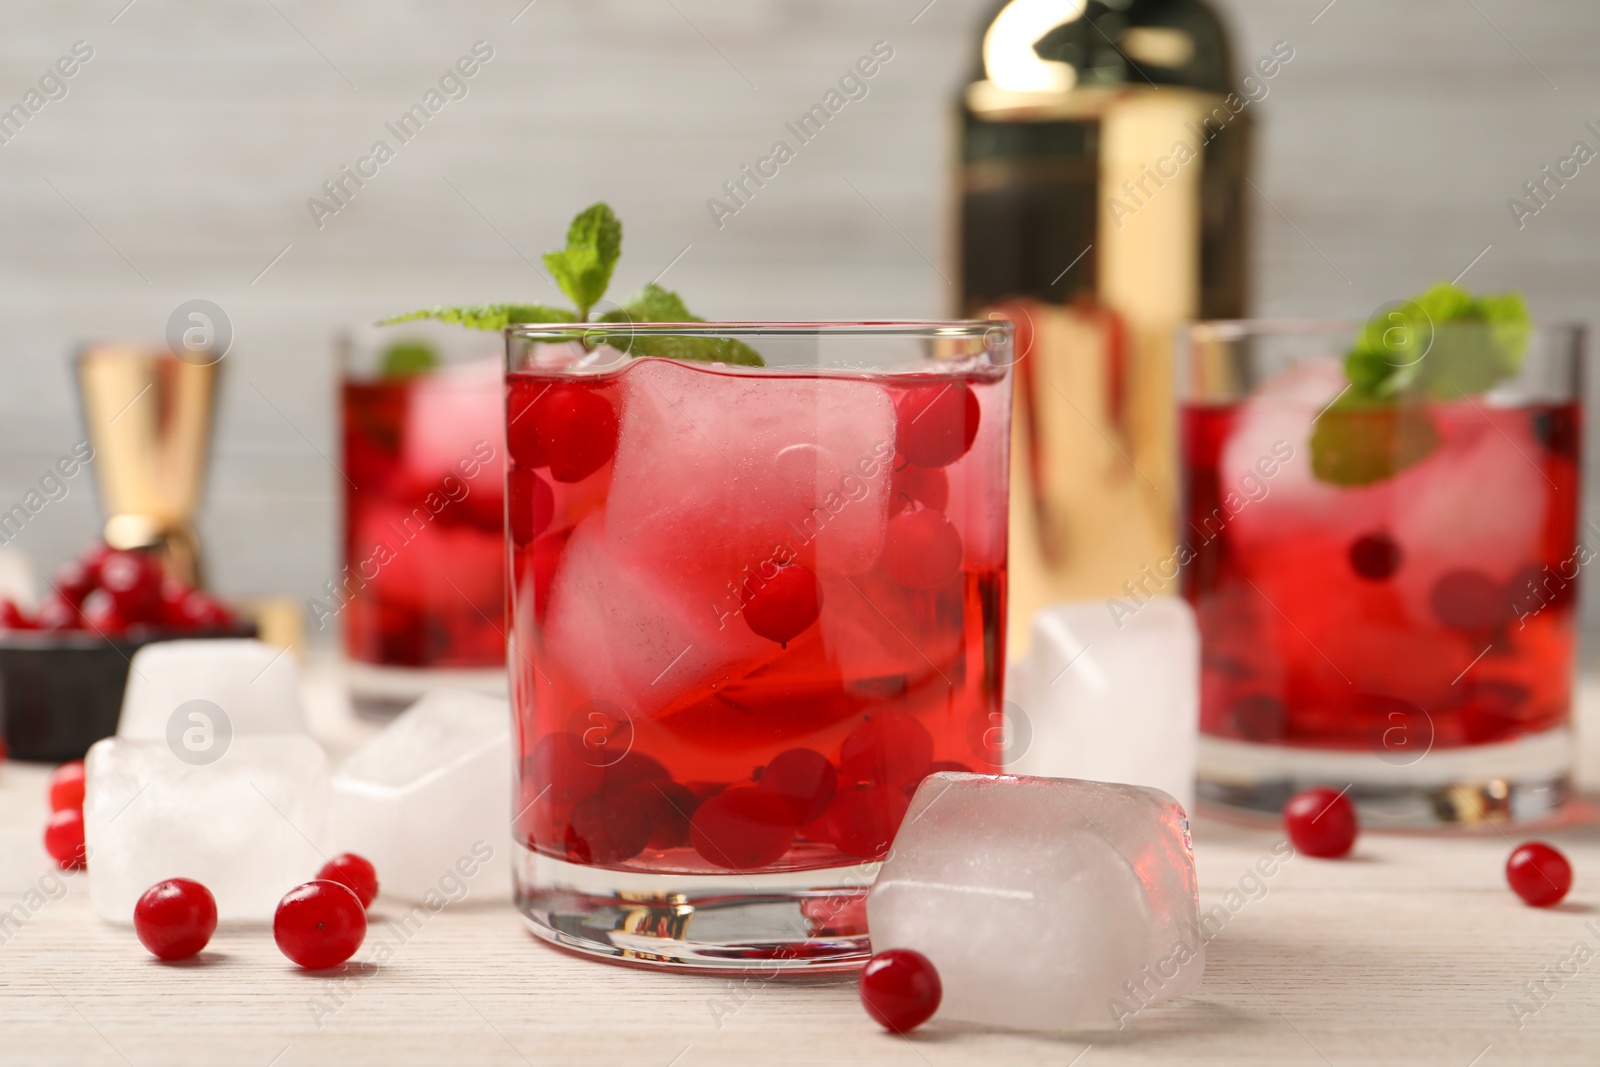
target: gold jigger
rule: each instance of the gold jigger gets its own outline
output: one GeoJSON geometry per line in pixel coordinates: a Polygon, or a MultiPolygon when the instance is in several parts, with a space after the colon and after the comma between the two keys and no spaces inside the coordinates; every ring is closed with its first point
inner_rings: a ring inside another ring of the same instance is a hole
{"type": "Polygon", "coordinates": [[[208,454],[217,371],[216,363],[192,362],[164,350],[100,343],[85,346],[76,362],[88,438],[95,451],[94,466],[105,521],[104,538],[112,548],[151,548],[157,551],[171,574],[197,588],[202,587],[201,553],[193,525],[208,454]]]}

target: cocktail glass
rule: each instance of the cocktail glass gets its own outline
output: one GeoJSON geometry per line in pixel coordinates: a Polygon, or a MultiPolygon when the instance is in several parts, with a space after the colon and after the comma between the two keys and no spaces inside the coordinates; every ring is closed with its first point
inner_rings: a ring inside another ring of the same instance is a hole
{"type": "MultiPolygon", "coordinates": [[[[1569,794],[1576,590],[1579,571],[1600,544],[1580,530],[1583,330],[1569,325],[1536,325],[1517,375],[1484,391],[1436,389],[1430,399],[1364,411],[1336,403],[1349,388],[1341,359],[1362,327],[1348,323],[1211,322],[1188,328],[1180,364],[1188,382],[1181,413],[1185,492],[1179,547],[1184,593],[1197,611],[1202,640],[1200,798],[1208,804],[1274,816],[1293,792],[1315,784],[1349,791],[1367,824],[1405,827],[1538,820],[1554,814],[1569,794]]],[[[1469,326],[1451,324],[1450,344],[1477,344],[1469,326]]]]}
{"type": "Polygon", "coordinates": [[[538,936],[564,947],[611,958],[686,968],[846,969],[867,959],[864,898],[919,780],[938,769],[994,770],[999,757],[1005,614],[1010,323],[926,323],[642,325],[625,328],[515,326],[507,332],[508,518],[512,573],[510,667],[517,757],[516,890],[519,906],[538,936]],[[766,366],[733,366],[735,355],[754,349],[766,366]],[[654,358],[691,350],[724,363],[654,358]]]}
{"type": "Polygon", "coordinates": [[[423,324],[372,330],[346,343],[345,372],[341,387],[345,508],[343,571],[314,603],[314,628],[341,622],[354,688],[371,700],[404,704],[449,670],[455,683],[503,689],[499,669],[504,662],[503,376],[498,338],[423,324]],[[421,370],[405,356],[427,350],[440,362],[421,370]],[[387,357],[390,374],[378,369],[387,357]]]}

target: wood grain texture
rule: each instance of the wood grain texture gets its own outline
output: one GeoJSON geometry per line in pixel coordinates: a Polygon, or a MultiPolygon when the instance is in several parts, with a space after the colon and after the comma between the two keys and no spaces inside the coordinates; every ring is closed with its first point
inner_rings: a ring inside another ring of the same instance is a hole
{"type": "MultiPolygon", "coordinates": [[[[1506,888],[1501,868],[1512,845],[1495,831],[1472,836],[1367,835],[1347,862],[1295,857],[1264,878],[1256,866],[1282,835],[1201,818],[1195,835],[1202,908],[1221,905],[1229,914],[1209,946],[1206,976],[1194,997],[1138,1014],[1125,1030],[1061,1035],[997,1033],[933,1024],[909,1040],[885,1035],[865,1018],[850,980],[749,981],[669,975],[610,966],[562,954],[534,940],[508,904],[468,899],[433,916],[379,968],[353,968],[336,978],[300,974],[278,953],[266,928],[223,929],[197,963],[162,965],[140,948],[130,930],[101,923],[92,912],[82,876],[66,880],[67,892],[0,933],[0,1062],[10,1065],[254,1065],[627,1064],[649,1067],[772,1064],[1099,1064],[1336,1065],[1345,1063],[1493,1067],[1510,1064],[1589,1065],[1600,1041],[1600,961],[1557,984],[1520,1029],[1507,1001],[1534,1003],[1522,988],[1570,960],[1578,941],[1600,956],[1600,824],[1540,832],[1574,862],[1577,886],[1566,904],[1547,911],[1526,908],[1506,888]]],[[[0,914],[25,902],[52,870],[39,844],[47,768],[11,763],[0,766],[0,914]]],[[[375,728],[349,717],[324,671],[310,672],[311,726],[337,759],[375,728]]],[[[1588,685],[1583,704],[1586,767],[1597,766],[1600,687],[1588,685]]],[[[375,924],[403,910],[381,897],[372,910],[375,924]]],[[[391,937],[374,928],[357,961],[391,937]]]]}

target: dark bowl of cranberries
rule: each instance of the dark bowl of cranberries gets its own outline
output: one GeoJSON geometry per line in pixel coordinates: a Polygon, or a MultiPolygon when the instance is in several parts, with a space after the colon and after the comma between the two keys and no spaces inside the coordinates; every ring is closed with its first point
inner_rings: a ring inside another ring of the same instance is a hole
{"type": "Polygon", "coordinates": [[[51,762],[81,759],[94,742],[115,733],[132,656],[142,646],[161,640],[253,636],[256,627],[239,619],[222,602],[165,574],[156,555],[140,550],[115,550],[100,544],[58,568],[51,578],[49,594],[34,612],[0,600],[0,719],[10,758],[51,762]]]}

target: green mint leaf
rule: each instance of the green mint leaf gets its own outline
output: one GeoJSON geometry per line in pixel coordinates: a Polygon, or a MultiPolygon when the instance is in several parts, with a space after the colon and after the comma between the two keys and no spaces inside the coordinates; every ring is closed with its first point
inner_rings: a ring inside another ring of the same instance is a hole
{"type": "Polygon", "coordinates": [[[1440,437],[1426,411],[1413,405],[1352,400],[1348,394],[1323,413],[1317,421],[1311,439],[1312,473],[1321,481],[1342,486],[1364,486],[1386,479],[1426,458],[1439,445],[1440,437]]]}
{"type": "Polygon", "coordinates": [[[1313,473],[1321,480],[1340,485],[1366,485],[1386,478],[1424,459],[1439,443],[1438,433],[1418,403],[1428,400],[1454,400],[1483,392],[1519,372],[1533,329],[1525,303],[1517,293],[1477,296],[1451,283],[1439,283],[1413,299],[1386,307],[1366,323],[1344,362],[1350,390],[1320,417],[1311,439],[1313,473]]]}
{"type": "Polygon", "coordinates": [[[422,319],[429,319],[459,324],[467,328],[499,332],[511,324],[530,323],[569,323],[582,321],[575,311],[532,304],[492,304],[487,305],[456,307],[433,306],[382,320],[378,325],[388,325],[422,319]]]}
{"type": "MultiPolygon", "coordinates": [[[[652,357],[747,366],[765,366],[764,360],[756,350],[733,338],[681,337],[648,336],[619,331],[604,336],[604,341],[634,357],[652,357]]],[[[678,294],[651,283],[627,299],[620,308],[602,315],[599,321],[609,323],[652,322],[692,323],[704,321],[689,311],[678,294]]],[[[591,334],[590,343],[600,343],[596,335],[591,334]]]]}
{"type": "Polygon", "coordinates": [[[1483,392],[1519,371],[1531,334],[1531,320],[1522,298],[1514,293],[1478,297],[1451,283],[1439,283],[1414,299],[1382,311],[1367,323],[1346,359],[1346,373],[1360,399],[1389,400],[1407,396],[1447,399],[1483,392]]]}
{"type": "Polygon", "coordinates": [[[622,227],[611,208],[602,202],[591,206],[575,217],[569,228],[566,249],[544,254],[544,262],[559,286],[577,306],[581,319],[586,319],[590,310],[604,295],[621,251],[622,227]]]}
{"type": "Polygon", "coordinates": [[[626,299],[621,306],[621,311],[626,317],[617,317],[619,312],[611,312],[602,317],[602,321],[682,322],[697,322],[704,321],[689,311],[680,296],[653,283],[649,283],[640,290],[626,299]]]}
{"type": "Polygon", "coordinates": [[[437,367],[440,361],[434,346],[422,339],[403,339],[392,343],[384,352],[380,366],[380,375],[385,378],[400,378],[429,372],[437,367]]]}
{"type": "Polygon", "coordinates": [[[649,357],[756,367],[765,366],[765,362],[757,351],[734,338],[718,337],[652,336],[628,333],[624,331],[606,338],[605,342],[637,358],[649,357]]]}

